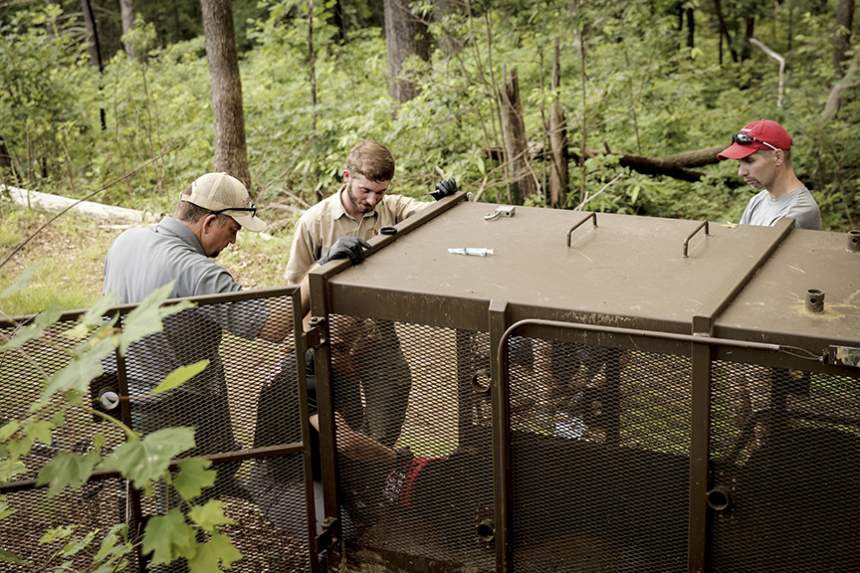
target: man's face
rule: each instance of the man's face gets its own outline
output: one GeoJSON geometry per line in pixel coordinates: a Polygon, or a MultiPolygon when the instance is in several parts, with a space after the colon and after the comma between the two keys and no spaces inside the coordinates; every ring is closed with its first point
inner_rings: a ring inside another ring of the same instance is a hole
{"type": "Polygon", "coordinates": [[[779,166],[781,163],[779,151],[758,151],[742,159],[738,160],[739,165],[738,174],[749,185],[758,190],[770,187],[776,178],[779,166]]]}
{"type": "Polygon", "coordinates": [[[201,244],[207,256],[213,258],[217,257],[224,248],[231,244],[235,243],[236,238],[241,226],[232,218],[226,215],[221,214],[219,215],[207,215],[202,227],[201,240],[201,244]]]}
{"type": "Polygon", "coordinates": [[[352,204],[362,215],[373,212],[377,204],[381,202],[390,185],[390,181],[373,181],[360,174],[354,174],[349,172],[349,170],[344,170],[344,177],[348,199],[352,204]]]}

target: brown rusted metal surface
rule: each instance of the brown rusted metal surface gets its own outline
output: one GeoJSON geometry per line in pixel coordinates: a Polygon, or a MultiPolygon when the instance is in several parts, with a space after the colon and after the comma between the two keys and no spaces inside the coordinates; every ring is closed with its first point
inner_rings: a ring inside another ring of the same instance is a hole
{"type": "Polygon", "coordinates": [[[488,205],[464,203],[397,240],[395,248],[380,250],[363,263],[330,279],[334,312],[389,318],[396,314],[399,318],[471,329],[482,329],[485,306],[490,299],[507,300],[514,320],[521,311],[544,318],[601,322],[607,325],[657,329],[670,332],[689,332],[693,317],[714,309],[705,306],[713,295],[723,300],[734,284],[722,288],[726,278],[745,274],[758,253],[769,246],[778,230],[767,228],[712,226],[708,240],[691,246],[689,258],[682,257],[677,246],[689,232],[688,221],[600,214],[600,228],[581,232],[569,250],[558,238],[583,217],[582,213],[522,207],[515,218],[489,223],[482,220],[488,205]],[[447,254],[447,247],[491,247],[495,254],[487,257],[458,257],[447,254]]]}
{"type": "Polygon", "coordinates": [[[827,344],[857,344],[860,331],[860,258],[846,249],[844,235],[803,229],[793,231],[726,310],[717,318],[715,323],[716,335],[724,337],[799,345],[819,354],[827,344]],[[823,313],[811,313],[805,307],[805,296],[810,287],[827,293],[823,313]]]}

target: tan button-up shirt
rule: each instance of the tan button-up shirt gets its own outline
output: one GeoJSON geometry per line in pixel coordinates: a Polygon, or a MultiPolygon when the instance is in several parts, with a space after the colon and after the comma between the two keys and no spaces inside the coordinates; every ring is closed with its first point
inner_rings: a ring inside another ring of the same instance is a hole
{"type": "Polygon", "coordinates": [[[354,236],[367,240],[377,234],[382,227],[395,225],[430,204],[409,197],[385,194],[373,212],[365,214],[360,220],[353,219],[346,211],[341,201],[342,186],[339,191],[310,208],[302,215],[296,226],[289,259],[284,276],[288,283],[298,285],[316,261],[341,237],[354,236]]]}

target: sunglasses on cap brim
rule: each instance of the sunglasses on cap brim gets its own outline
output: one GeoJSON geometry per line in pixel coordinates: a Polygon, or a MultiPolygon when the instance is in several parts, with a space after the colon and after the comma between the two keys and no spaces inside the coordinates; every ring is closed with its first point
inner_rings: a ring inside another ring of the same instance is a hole
{"type": "Polygon", "coordinates": [[[736,143],[740,145],[750,145],[755,142],[760,143],[768,147],[772,150],[776,151],[778,148],[767,142],[763,140],[757,138],[746,133],[741,132],[732,136],[731,143],[736,143]]]}
{"type": "Polygon", "coordinates": [[[256,216],[257,210],[256,206],[254,205],[249,207],[239,208],[229,208],[218,210],[209,211],[213,214],[224,214],[230,212],[238,212],[249,213],[253,216],[256,216]]]}

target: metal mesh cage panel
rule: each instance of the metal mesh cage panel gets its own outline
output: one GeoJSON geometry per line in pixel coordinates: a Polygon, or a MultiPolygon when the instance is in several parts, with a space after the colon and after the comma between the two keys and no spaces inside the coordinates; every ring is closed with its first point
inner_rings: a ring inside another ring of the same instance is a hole
{"type": "Polygon", "coordinates": [[[712,373],[712,484],[725,490],[729,508],[713,515],[713,572],[767,572],[860,571],[860,530],[856,523],[860,505],[857,493],[860,488],[860,380],[826,374],[729,362],[714,362],[712,373]]]}
{"type": "MultiPolygon", "coordinates": [[[[195,427],[196,447],[183,456],[229,452],[256,447],[273,446],[302,441],[295,350],[257,337],[267,316],[287,311],[291,302],[287,297],[271,298],[204,304],[166,318],[164,332],[147,337],[129,350],[127,362],[133,425],[138,431],[149,432],[168,426],[189,425],[195,427]],[[173,368],[208,358],[208,368],[178,389],[170,391],[155,399],[140,396],[173,368]]],[[[302,454],[294,453],[273,457],[220,462],[212,466],[217,472],[216,482],[196,503],[216,498],[224,502],[225,513],[236,523],[226,528],[243,557],[232,569],[240,571],[309,571],[308,527],[302,454]]],[[[162,488],[143,503],[144,515],[159,513],[180,502],[175,495],[162,488]]]]}
{"type": "MultiPolygon", "coordinates": [[[[5,494],[8,504],[14,512],[10,517],[0,521],[0,547],[17,555],[28,562],[23,565],[3,564],[3,571],[13,572],[52,571],[66,559],[56,556],[52,560],[52,555],[64,546],[67,541],[81,538],[94,529],[100,530],[94,541],[71,560],[77,570],[83,570],[92,560],[92,556],[98,551],[101,541],[111,527],[124,521],[125,510],[124,481],[116,479],[107,479],[88,483],[76,491],[66,490],[57,496],[49,499],[46,489],[28,490],[5,494]],[[52,527],[75,525],[76,529],[70,538],[50,544],[40,544],[39,541],[45,531],[52,527]]],[[[127,558],[132,569],[137,564],[133,552],[127,558]]]]}
{"type": "MultiPolygon", "coordinates": [[[[42,336],[28,341],[20,348],[0,353],[0,426],[8,419],[24,420],[30,416],[29,408],[39,400],[46,379],[71,363],[73,348],[82,341],[72,339],[62,334],[74,326],[77,316],[60,321],[45,330],[42,336]]],[[[22,459],[28,470],[16,476],[15,480],[34,479],[43,466],[59,451],[74,451],[82,453],[90,449],[92,437],[98,432],[107,439],[102,452],[108,453],[123,441],[124,436],[121,430],[78,408],[66,411],[64,424],[52,432],[52,443],[50,447],[39,443],[35,444],[30,454],[22,459]]],[[[40,414],[41,419],[49,419],[57,412],[63,402],[55,397],[40,414]]],[[[14,328],[2,328],[0,332],[0,340],[5,340],[14,335],[14,328]]],[[[98,379],[91,383],[92,389],[100,383],[98,379]]]]}
{"type": "Polygon", "coordinates": [[[508,342],[511,431],[513,569],[517,571],[614,572],[655,571],[686,571],[688,457],[691,384],[691,364],[687,357],[586,345],[580,343],[513,337],[508,342]]]}
{"type": "Polygon", "coordinates": [[[478,524],[492,515],[492,465],[489,427],[481,428],[474,424],[473,382],[477,371],[489,358],[478,354],[475,333],[391,321],[332,316],[330,328],[335,408],[353,429],[387,446],[408,447],[415,457],[412,461],[401,463],[372,459],[357,459],[339,444],[338,477],[348,547],[367,548],[385,555],[393,562],[403,555],[482,570],[494,570],[494,550],[478,538],[478,524]]]}
{"type": "MultiPolygon", "coordinates": [[[[244,449],[301,442],[297,367],[293,341],[269,342],[259,337],[267,316],[289,316],[291,297],[282,295],[232,301],[208,302],[166,318],[163,332],[148,336],[130,347],[125,358],[133,428],[145,434],[169,426],[194,426],[196,447],[184,456],[233,452],[244,449]],[[205,359],[210,363],[203,372],[179,388],[153,397],[149,392],[173,369],[205,359]]],[[[213,464],[218,476],[214,487],[204,492],[197,504],[216,497],[224,502],[225,513],[236,522],[225,528],[244,557],[232,567],[237,571],[310,571],[308,512],[302,453],[293,453],[256,459],[253,451],[213,464]]],[[[73,524],[105,530],[129,515],[121,480],[111,479],[87,483],[80,492],[64,491],[58,498],[49,500],[45,489],[25,490],[6,495],[15,517],[0,521],[2,548],[39,560],[47,550],[36,543],[43,532],[54,525],[73,524]]],[[[45,378],[70,363],[70,350],[77,342],[61,335],[77,317],[71,317],[20,348],[0,355],[0,419],[26,418],[30,405],[39,398],[45,378]]],[[[123,434],[116,427],[74,409],[66,414],[64,425],[53,432],[51,447],[37,445],[25,460],[29,471],[15,479],[34,478],[42,466],[59,450],[87,451],[96,432],[108,436],[104,454],[123,442],[123,434]]],[[[142,498],[143,516],[152,516],[180,503],[177,496],[160,483],[151,496],[142,498]]],[[[105,385],[116,388],[118,365],[113,355],[102,363],[105,373],[90,384],[93,399],[105,385]]],[[[161,568],[165,571],[185,571],[182,562],[161,568]]],[[[44,411],[50,417],[59,400],[44,411]]],[[[7,327],[0,334],[11,337],[13,330],[7,327]]]]}

